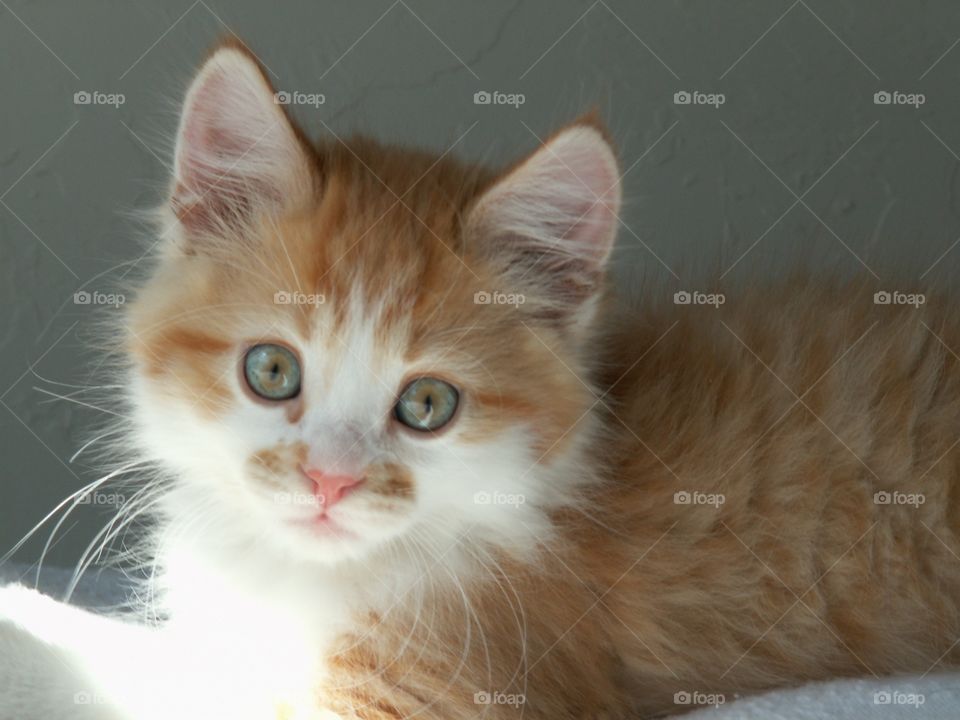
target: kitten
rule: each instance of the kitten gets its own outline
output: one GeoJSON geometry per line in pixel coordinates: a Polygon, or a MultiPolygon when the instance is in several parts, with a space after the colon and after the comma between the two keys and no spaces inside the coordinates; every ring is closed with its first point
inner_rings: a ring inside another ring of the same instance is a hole
{"type": "Polygon", "coordinates": [[[648,300],[637,310],[615,297],[605,281],[621,201],[617,160],[600,123],[590,115],[559,131],[530,156],[498,175],[442,157],[334,137],[312,146],[289,119],[255,60],[238,44],[224,44],[207,60],[188,93],[181,121],[161,258],[126,318],[138,452],[163,464],[171,479],[156,501],[157,600],[168,620],[156,645],[137,643],[138,663],[99,659],[98,681],[120,691],[127,716],[143,718],[175,697],[181,717],[310,717],[330,712],[343,718],[628,718],[683,711],[690,692],[729,701],[736,694],[837,676],[925,671],[957,662],[960,630],[960,544],[958,538],[960,375],[956,356],[960,327],[933,299],[921,309],[874,304],[869,287],[806,280],[731,296],[716,310],[648,300]]]}

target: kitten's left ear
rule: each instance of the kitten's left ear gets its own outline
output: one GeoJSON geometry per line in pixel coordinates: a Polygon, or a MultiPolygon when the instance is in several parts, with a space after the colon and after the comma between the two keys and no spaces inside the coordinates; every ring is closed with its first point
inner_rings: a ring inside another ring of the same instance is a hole
{"type": "Polygon", "coordinates": [[[614,153],[597,121],[589,116],[560,132],[486,191],[469,212],[465,228],[467,235],[502,273],[503,280],[517,286],[495,290],[525,294],[524,310],[564,324],[589,322],[616,235],[621,197],[618,166],[614,153]]]}
{"type": "Polygon", "coordinates": [[[221,236],[239,228],[257,212],[275,212],[307,198],[313,192],[314,178],[309,149],[294,127],[256,59],[242,45],[230,43],[218,48],[202,67],[187,93],[181,117],[175,154],[174,183],[170,206],[180,223],[188,243],[203,235],[221,236]]]}

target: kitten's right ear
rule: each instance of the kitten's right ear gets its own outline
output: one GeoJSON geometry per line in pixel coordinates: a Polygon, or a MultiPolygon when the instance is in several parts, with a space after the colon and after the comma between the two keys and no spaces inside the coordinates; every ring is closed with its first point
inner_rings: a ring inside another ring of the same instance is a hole
{"type": "Polygon", "coordinates": [[[621,200],[620,175],[614,151],[596,117],[590,114],[557,133],[538,150],[487,189],[467,214],[465,233],[502,273],[502,280],[526,295],[525,311],[567,325],[586,328],[594,314],[616,234],[621,200]]]}
{"type": "Polygon", "coordinates": [[[250,53],[239,45],[229,44],[217,49],[203,66],[188,91],[180,121],[175,154],[174,179],[170,207],[179,222],[188,243],[202,236],[222,236],[240,228],[255,214],[276,212],[310,197],[316,187],[309,149],[290,121],[259,64],[250,53]]]}

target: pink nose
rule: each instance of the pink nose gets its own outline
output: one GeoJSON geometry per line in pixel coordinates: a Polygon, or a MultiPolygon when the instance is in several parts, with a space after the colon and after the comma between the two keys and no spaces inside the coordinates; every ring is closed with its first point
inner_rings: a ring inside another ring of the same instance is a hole
{"type": "Polygon", "coordinates": [[[361,483],[362,479],[351,475],[339,474],[328,474],[319,469],[311,468],[304,468],[303,471],[305,475],[316,483],[320,502],[325,508],[329,508],[341,500],[353,489],[361,483]]]}

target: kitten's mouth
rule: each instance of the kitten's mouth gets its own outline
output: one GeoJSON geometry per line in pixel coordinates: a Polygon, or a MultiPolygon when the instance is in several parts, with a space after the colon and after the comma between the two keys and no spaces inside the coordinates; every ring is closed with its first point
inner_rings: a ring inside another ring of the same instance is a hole
{"type": "Polygon", "coordinates": [[[344,524],[334,518],[326,511],[322,511],[310,517],[306,518],[301,518],[291,521],[294,526],[305,529],[314,534],[326,537],[330,537],[342,539],[351,539],[359,537],[354,532],[346,528],[344,524]]]}

